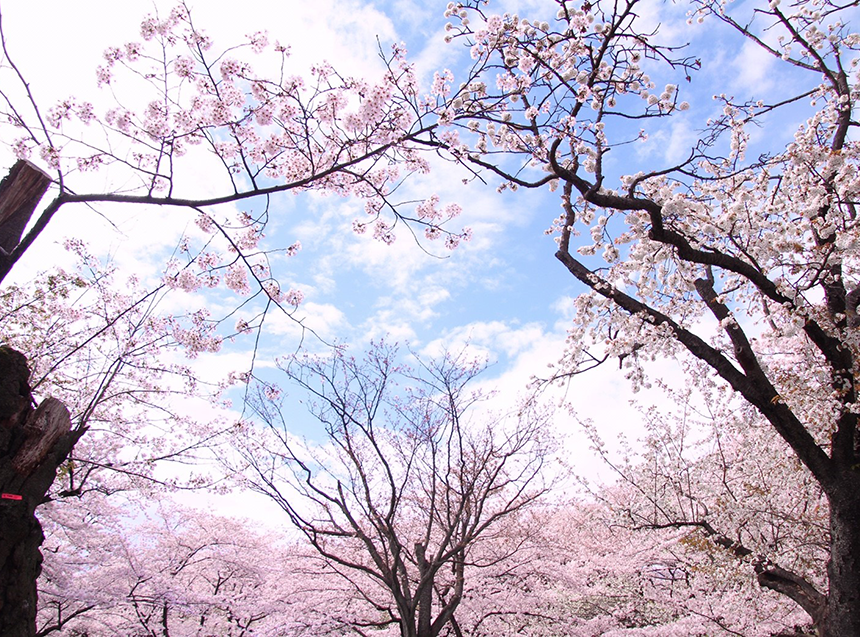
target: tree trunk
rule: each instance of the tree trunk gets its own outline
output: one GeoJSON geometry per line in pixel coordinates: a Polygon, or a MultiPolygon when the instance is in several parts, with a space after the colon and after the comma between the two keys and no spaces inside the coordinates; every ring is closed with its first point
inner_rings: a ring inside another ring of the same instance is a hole
{"type": "Polygon", "coordinates": [[[19,245],[24,231],[41,199],[51,184],[51,177],[28,161],[18,160],[0,184],[0,282],[8,274],[20,254],[16,255],[12,254],[19,245]]]}
{"type": "Polygon", "coordinates": [[[429,579],[429,570],[430,566],[425,557],[425,549],[424,545],[420,543],[415,543],[415,551],[419,575],[419,582],[417,586],[416,593],[418,597],[418,610],[417,637],[432,637],[431,626],[432,596],[433,591],[432,586],[432,580],[429,579]]]}
{"type": "Polygon", "coordinates": [[[833,637],[860,636],[860,479],[855,468],[848,471],[850,477],[830,495],[830,559],[827,566],[829,589],[823,620],[820,629],[821,637],[833,637]]]}
{"type": "Polygon", "coordinates": [[[39,549],[44,538],[41,526],[26,504],[9,505],[4,502],[0,514],[0,634],[9,637],[30,637],[36,633],[36,613],[37,595],[36,582],[41,570],[42,556],[39,549]]]}
{"type": "Polygon", "coordinates": [[[32,637],[36,632],[37,579],[41,570],[42,556],[39,549],[44,538],[41,526],[35,515],[35,508],[44,501],[48,490],[56,477],[56,471],[80,436],[80,432],[72,432],[69,413],[59,401],[48,397],[35,410],[29,386],[29,370],[24,355],[4,345],[0,350],[0,634],[4,637],[32,637]]]}

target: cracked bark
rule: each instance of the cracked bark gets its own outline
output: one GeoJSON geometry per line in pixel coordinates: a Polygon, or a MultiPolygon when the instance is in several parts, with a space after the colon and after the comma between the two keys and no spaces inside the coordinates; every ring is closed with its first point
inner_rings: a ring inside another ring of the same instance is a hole
{"type": "Polygon", "coordinates": [[[60,466],[81,434],[72,431],[69,413],[59,401],[48,397],[35,409],[28,382],[30,374],[25,356],[10,347],[0,347],[0,491],[3,495],[0,499],[0,635],[7,637],[31,637],[36,634],[37,579],[41,570],[42,556],[39,548],[44,538],[41,526],[35,515],[36,507],[43,502],[60,466]]]}

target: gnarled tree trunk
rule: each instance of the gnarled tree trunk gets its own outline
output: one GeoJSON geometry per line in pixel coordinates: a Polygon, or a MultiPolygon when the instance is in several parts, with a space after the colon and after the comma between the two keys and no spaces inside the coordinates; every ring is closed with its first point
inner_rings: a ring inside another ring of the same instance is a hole
{"type": "Polygon", "coordinates": [[[0,634],[4,637],[31,637],[36,631],[37,579],[41,570],[42,555],[39,549],[44,538],[41,526],[35,515],[35,508],[44,501],[60,464],[64,461],[80,434],[72,431],[68,410],[57,399],[47,398],[35,409],[29,385],[29,372],[26,357],[12,348],[4,346],[0,348],[0,634]]]}

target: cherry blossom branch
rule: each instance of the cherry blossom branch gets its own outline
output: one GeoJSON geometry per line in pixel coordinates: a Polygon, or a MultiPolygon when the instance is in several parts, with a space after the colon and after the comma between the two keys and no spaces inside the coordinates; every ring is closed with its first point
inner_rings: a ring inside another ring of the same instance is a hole
{"type": "Polygon", "coordinates": [[[632,316],[640,315],[655,326],[667,326],[674,336],[689,352],[709,365],[738,392],[763,412],[816,477],[826,486],[833,484],[836,478],[836,470],[827,454],[820,448],[813,437],[793,413],[782,401],[778,393],[769,382],[763,387],[756,386],[749,377],[742,373],[719,351],[688,330],[682,327],[668,316],[622,292],[596,275],[571,256],[563,247],[555,255],[576,278],[602,296],[611,300],[632,316]]]}
{"type": "MultiPolygon", "coordinates": [[[[806,579],[777,565],[764,556],[756,556],[752,561],[760,585],[790,597],[802,607],[812,619],[814,624],[818,624],[824,611],[826,598],[806,579]]],[[[714,543],[740,559],[747,559],[753,555],[753,551],[742,544],[717,532],[706,519],[696,521],[678,521],[638,526],[634,529],[660,529],[694,527],[698,528],[714,543]]]]}

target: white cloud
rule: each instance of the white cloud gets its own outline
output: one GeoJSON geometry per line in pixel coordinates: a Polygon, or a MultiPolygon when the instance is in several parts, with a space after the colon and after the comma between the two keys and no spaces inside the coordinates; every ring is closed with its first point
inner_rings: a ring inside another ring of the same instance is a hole
{"type": "Polygon", "coordinates": [[[676,165],[689,158],[690,154],[698,139],[698,135],[691,127],[687,119],[675,118],[672,123],[670,130],[669,139],[665,145],[664,156],[665,162],[669,165],[676,165]]]}
{"type": "Polygon", "coordinates": [[[299,338],[302,334],[303,327],[312,330],[325,341],[332,342],[341,334],[349,330],[349,322],[345,314],[333,304],[308,301],[303,303],[297,310],[289,315],[275,308],[272,309],[267,317],[265,326],[267,334],[275,336],[292,335],[299,338]]]}
{"type": "Polygon", "coordinates": [[[495,352],[503,353],[509,357],[513,357],[530,347],[544,335],[540,325],[533,323],[522,326],[511,326],[502,321],[491,321],[489,322],[474,322],[447,330],[438,338],[428,343],[422,348],[421,353],[428,356],[438,356],[447,351],[455,351],[467,350],[475,357],[492,357],[495,352]]]}
{"type": "Polygon", "coordinates": [[[757,95],[765,95],[774,85],[776,75],[773,70],[776,58],[752,41],[746,40],[735,58],[731,63],[736,72],[733,83],[736,91],[751,92],[757,95]]]}

